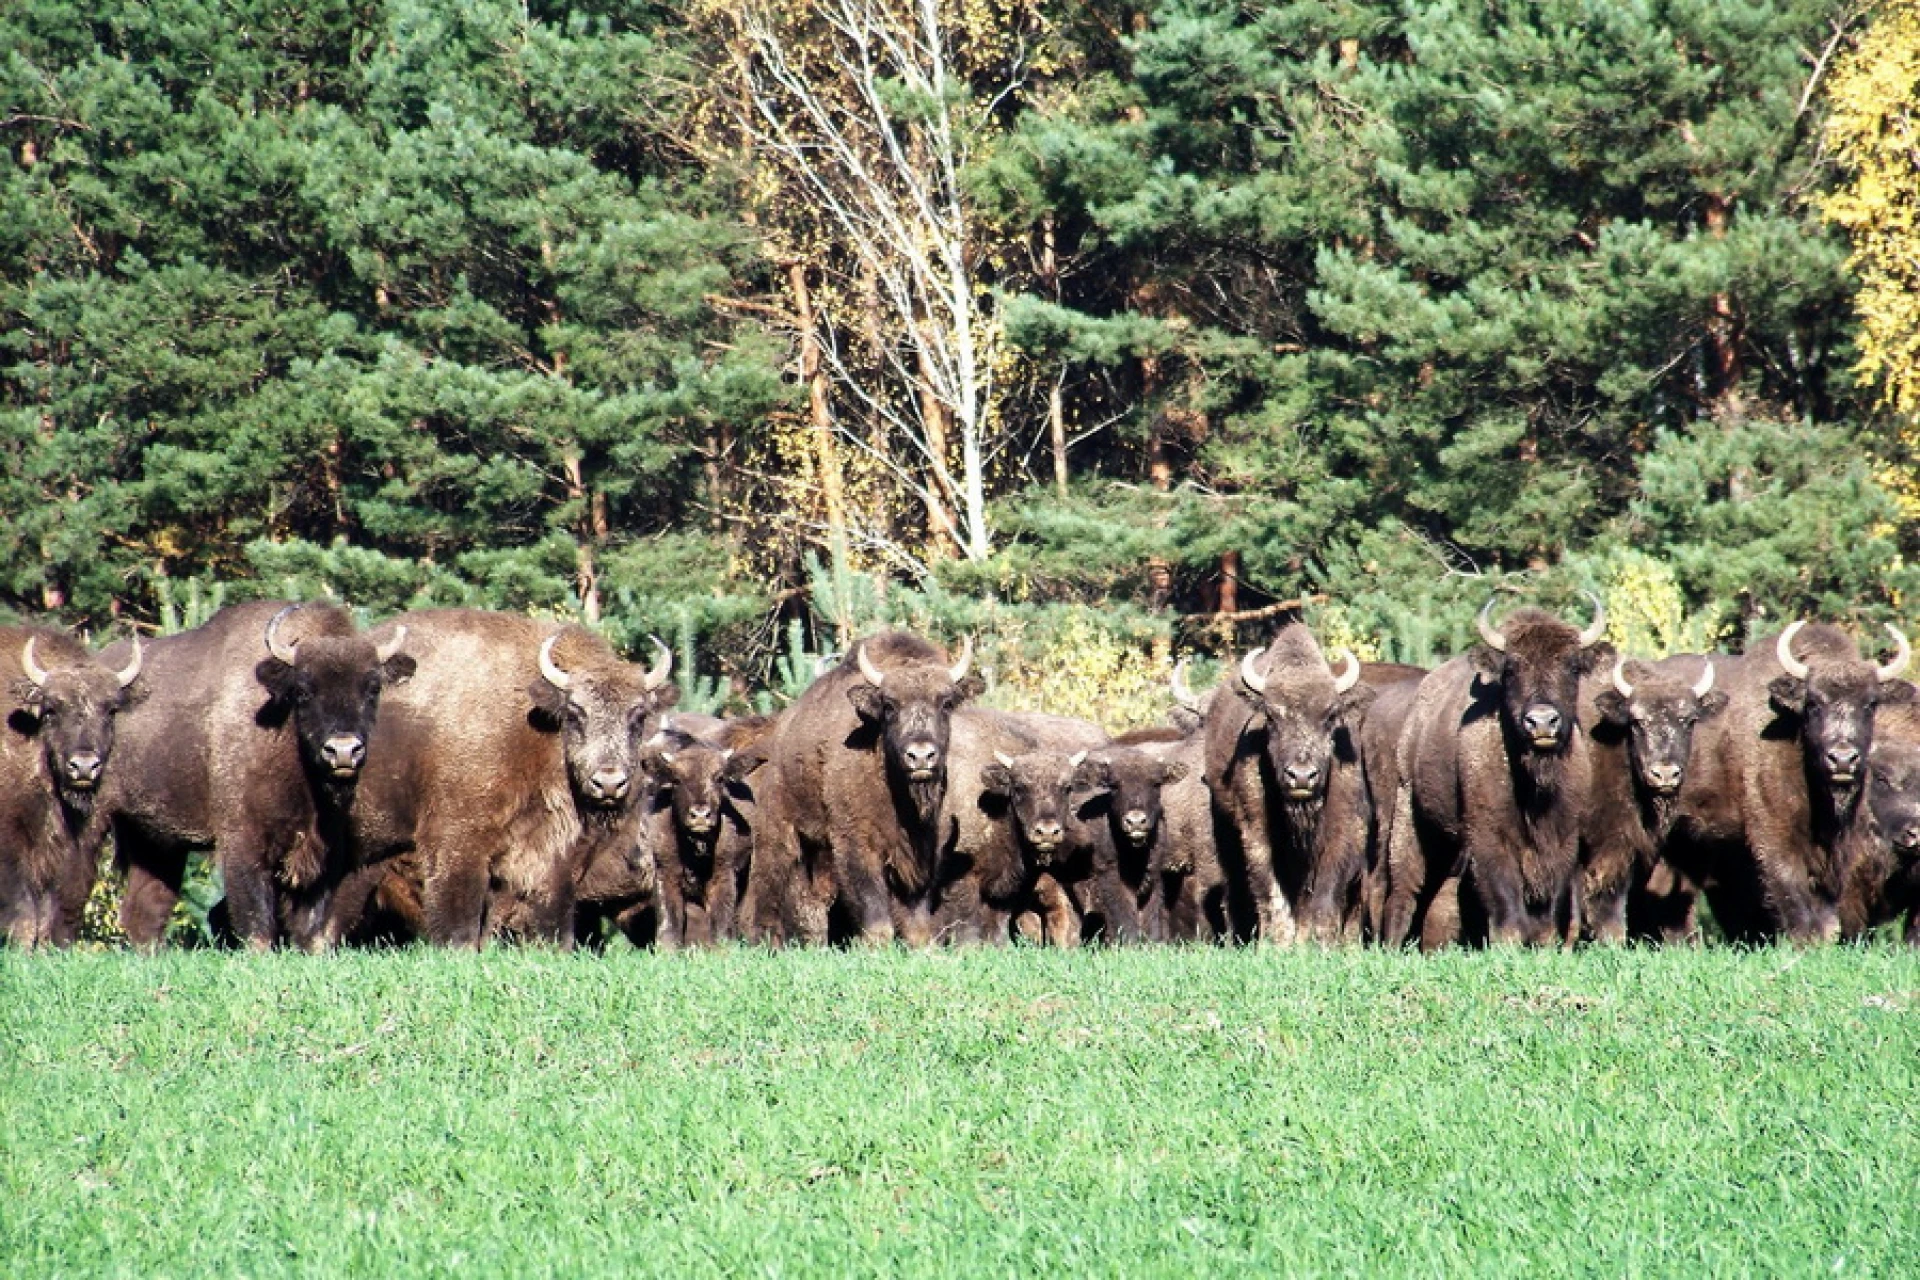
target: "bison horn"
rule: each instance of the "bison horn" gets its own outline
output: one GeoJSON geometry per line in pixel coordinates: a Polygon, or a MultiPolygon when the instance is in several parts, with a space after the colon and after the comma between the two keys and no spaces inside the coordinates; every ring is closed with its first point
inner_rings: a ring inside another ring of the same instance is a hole
{"type": "Polygon", "coordinates": [[[1607,617],[1605,607],[1600,598],[1591,591],[1582,591],[1583,595],[1592,602],[1595,611],[1593,619],[1587,628],[1578,633],[1578,642],[1581,648],[1591,647],[1601,639],[1605,632],[1607,617]]]}
{"type": "Polygon", "coordinates": [[[1502,633],[1490,623],[1489,616],[1498,597],[1490,597],[1477,616],[1476,625],[1482,640],[1495,651],[1504,653],[1507,648],[1507,643],[1502,633]]]}
{"type": "Polygon", "coordinates": [[[1015,763],[1015,759],[996,749],[993,754],[995,759],[1002,767],[1011,769],[1015,763]]]}
{"type": "Polygon", "coordinates": [[[127,688],[138,678],[143,664],[143,651],[139,636],[136,634],[132,636],[132,654],[126,667],[116,673],[116,679],[120,688],[127,688]]]}
{"type": "Polygon", "coordinates": [[[35,658],[35,648],[37,637],[29,635],[22,650],[22,667],[25,674],[36,687],[44,688],[49,678],[49,673],[39,665],[35,658]]]}
{"type": "Polygon", "coordinates": [[[1890,623],[1884,625],[1896,642],[1897,648],[1895,655],[1885,664],[1876,668],[1877,677],[1882,680],[1892,679],[1906,669],[1911,657],[1911,648],[1908,639],[1898,627],[1890,623]]]}
{"type": "Polygon", "coordinates": [[[1241,680],[1253,692],[1264,693],[1266,689],[1267,677],[1258,671],[1256,661],[1262,651],[1254,650],[1244,655],[1239,672],[1241,680]]]}
{"type": "Polygon", "coordinates": [[[1335,678],[1334,689],[1336,694],[1341,694],[1353,688],[1359,681],[1361,673],[1361,665],[1351,650],[1343,647],[1337,654],[1343,661],[1342,673],[1335,678]]]}
{"type": "Polygon", "coordinates": [[[376,661],[380,664],[384,664],[400,653],[405,642],[408,628],[402,623],[395,627],[392,635],[387,642],[376,647],[376,661]]]}
{"type": "Polygon", "coordinates": [[[1716,674],[1714,665],[1711,659],[1707,659],[1704,664],[1704,671],[1702,677],[1691,689],[1692,695],[1697,699],[1704,698],[1714,685],[1716,674]]]}
{"type": "Polygon", "coordinates": [[[970,667],[974,650],[972,636],[963,637],[963,644],[961,656],[951,669],[949,674],[952,682],[956,684],[965,679],[970,667]]]}
{"type": "Polygon", "coordinates": [[[1806,680],[1811,670],[1807,664],[1796,659],[1792,652],[1792,644],[1795,637],[1805,624],[1804,620],[1796,620],[1785,629],[1777,640],[1776,655],[1786,672],[1797,679],[1806,680]]]}
{"type": "Polygon", "coordinates": [[[561,633],[556,632],[546,638],[539,651],[539,666],[542,676],[557,689],[566,690],[570,686],[571,678],[553,659],[553,648],[561,633]]]}
{"type": "Polygon", "coordinates": [[[283,663],[291,666],[296,662],[297,645],[287,645],[278,638],[278,631],[285,618],[300,607],[298,604],[289,604],[278,611],[267,624],[265,635],[265,642],[271,656],[283,663]]]}
{"type": "Polygon", "coordinates": [[[817,679],[828,671],[839,659],[841,655],[837,652],[828,652],[815,658],[813,665],[813,677],[817,679]]]}
{"type": "Polygon", "coordinates": [[[865,653],[863,641],[856,649],[856,660],[858,669],[864,678],[873,686],[880,687],[883,683],[886,674],[873,663],[865,653]]]}
{"type": "Polygon", "coordinates": [[[659,689],[665,684],[672,671],[673,661],[673,651],[656,636],[650,637],[659,655],[654,665],[647,672],[643,678],[643,686],[650,691],[659,689]]]}
{"type": "Polygon", "coordinates": [[[1089,754],[1089,749],[1083,749],[1069,757],[1068,763],[1070,768],[1077,769],[1087,758],[1089,754]]]}
{"type": "Polygon", "coordinates": [[[1199,697],[1193,693],[1187,683],[1185,674],[1189,659],[1183,657],[1176,664],[1171,677],[1171,690],[1176,703],[1188,710],[1198,714],[1202,709],[1199,697]]]}
{"type": "MultiPolygon", "coordinates": [[[[1612,671],[1612,684],[1620,696],[1630,700],[1633,696],[1633,688],[1624,675],[1625,654],[1617,655],[1612,671]]],[[[1709,674],[1708,683],[1711,684],[1711,675],[1709,674]]]]}

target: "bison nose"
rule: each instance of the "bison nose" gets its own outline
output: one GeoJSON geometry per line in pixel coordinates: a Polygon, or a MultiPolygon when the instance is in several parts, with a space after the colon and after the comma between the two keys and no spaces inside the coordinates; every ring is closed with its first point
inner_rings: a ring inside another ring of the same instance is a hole
{"type": "Polygon", "coordinates": [[[1063,824],[1057,819],[1044,819],[1034,822],[1030,830],[1030,836],[1036,845],[1057,845],[1063,839],[1063,824]]]}
{"type": "Polygon", "coordinates": [[[713,808],[709,805],[702,804],[689,807],[690,816],[696,819],[703,820],[711,818],[713,808]]]}
{"type": "Polygon", "coordinates": [[[1844,744],[1830,747],[1825,754],[1831,774],[1836,778],[1851,778],[1857,770],[1861,754],[1856,747],[1844,744]]]}
{"type": "Polygon", "coordinates": [[[626,795],[629,784],[629,775],[625,770],[613,767],[596,770],[587,781],[586,790],[591,798],[606,801],[618,801],[626,795]]]}
{"type": "Polygon", "coordinates": [[[906,747],[903,753],[903,762],[909,773],[916,775],[930,774],[940,766],[940,749],[932,743],[916,743],[906,747]]]}
{"type": "Polygon", "coordinates": [[[357,735],[332,735],[325,740],[321,748],[322,761],[335,773],[356,772],[364,762],[365,748],[363,740],[357,735]]]}
{"type": "Polygon", "coordinates": [[[1146,834],[1150,826],[1149,816],[1144,810],[1132,809],[1124,813],[1122,817],[1122,826],[1129,834],[1139,836],[1146,834]]]}
{"type": "Polygon", "coordinates": [[[1682,770],[1678,765],[1667,763],[1657,763],[1648,766],[1648,778],[1653,787],[1664,792],[1677,790],[1682,780],[1682,770]]]}
{"type": "Polygon", "coordinates": [[[1290,791],[1296,794],[1309,793],[1314,790],[1320,780],[1320,768],[1313,764],[1293,764],[1284,769],[1284,777],[1290,791]]]}
{"type": "Polygon", "coordinates": [[[1899,832],[1895,839],[1896,846],[1903,851],[1910,852],[1920,849],[1920,825],[1910,825],[1899,832]]]}
{"type": "Polygon", "coordinates": [[[1557,739],[1562,728],[1562,718],[1560,712],[1551,706],[1537,705],[1527,709],[1523,717],[1522,724],[1527,734],[1536,740],[1557,739]]]}
{"type": "Polygon", "coordinates": [[[71,755],[66,762],[67,779],[70,784],[83,787],[91,787],[98,782],[101,776],[104,762],[96,752],[82,752],[71,755]]]}

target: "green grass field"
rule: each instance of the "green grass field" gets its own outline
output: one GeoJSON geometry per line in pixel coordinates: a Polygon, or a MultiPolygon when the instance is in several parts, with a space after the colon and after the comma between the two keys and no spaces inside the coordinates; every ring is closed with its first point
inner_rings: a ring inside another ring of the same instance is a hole
{"type": "Polygon", "coordinates": [[[1910,1273],[1920,1225],[1920,956],[1878,949],[1457,955],[1227,951],[708,954],[374,953],[332,956],[0,954],[0,1272],[9,1275],[971,1274],[1504,1273],[1910,1273]]]}

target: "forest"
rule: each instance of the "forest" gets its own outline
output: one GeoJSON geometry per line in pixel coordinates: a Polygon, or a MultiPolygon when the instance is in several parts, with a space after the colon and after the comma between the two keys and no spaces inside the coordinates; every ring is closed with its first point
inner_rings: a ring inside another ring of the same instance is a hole
{"type": "Polygon", "coordinates": [[[222,600],[334,596],[372,614],[458,603],[584,620],[637,657],[656,633],[676,647],[688,707],[712,707],[804,681],[811,661],[880,621],[975,637],[1002,685],[1073,670],[1114,721],[1138,720],[1176,652],[1228,657],[1295,613],[1364,658],[1427,662],[1471,641],[1474,611],[1497,588],[1551,604],[1600,593],[1617,643],[1637,654],[1730,647],[1791,617],[1916,622],[1920,495],[1911,412],[1919,404],[1914,106],[1920,68],[1920,5],[1823,0],[1489,1],[741,0],[679,4],[398,0],[26,0],[0,11],[0,608],[108,634],[190,625],[222,600]]]}

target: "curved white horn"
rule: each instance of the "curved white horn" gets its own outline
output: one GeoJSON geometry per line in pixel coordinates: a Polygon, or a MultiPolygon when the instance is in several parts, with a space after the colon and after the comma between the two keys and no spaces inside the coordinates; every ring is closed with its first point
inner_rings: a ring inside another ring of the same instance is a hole
{"type": "Polygon", "coordinates": [[[132,652],[128,665],[116,674],[116,679],[120,688],[127,688],[139,676],[143,663],[143,650],[139,636],[135,633],[132,637],[132,652]]]}
{"type": "Polygon", "coordinates": [[[1176,664],[1171,677],[1171,690],[1176,703],[1186,709],[1197,714],[1203,711],[1199,697],[1193,693],[1187,683],[1185,674],[1189,659],[1183,657],[1176,664]]]}
{"type": "Polygon", "coordinates": [[[1714,685],[1716,674],[1713,662],[1710,658],[1705,660],[1703,674],[1699,681],[1689,690],[1696,699],[1704,698],[1714,685]]]}
{"type": "Polygon", "coordinates": [[[961,656],[949,672],[951,681],[957,684],[965,678],[968,672],[973,656],[974,649],[972,637],[969,635],[963,638],[963,646],[961,656]]]}
{"type": "Polygon", "coordinates": [[[1796,659],[1792,652],[1793,639],[1805,624],[1804,620],[1796,620],[1784,630],[1777,641],[1776,650],[1777,658],[1788,673],[1798,679],[1805,680],[1811,670],[1807,664],[1796,659]]]}
{"type": "Polygon", "coordinates": [[[664,685],[671,673],[673,662],[673,651],[656,636],[650,636],[659,655],[655,663],[647,672],[643,678],[643,687],[650,691],[658,689],[664,685]]]}
{"type": "Polygon", "coordinates": [[[278,639],[278,630],[285,618],[299,608],[299,604],[290,604],[279,610],[268,622],[265,633],[265,643],[272,657],[290,666],[296,662],[297,645],[288,645],[278,639]]]}
{"type": "Polygon", "coordinates": [[[1009,769],[1014,766],[1015,760],[1011,757],[996,749],[993,753],[995,759],[1001,766],[1009,769]]]}
{"type": "Polygon", "coordinates": [[[1496,651],[1504,653],[1507,648],[1507,643],[1502,633],[1490,623],[1489,616],[1498,597],[1490,597],[1476,617],[1476,626],[1483,642],[1496,651]]]}
{"type": "Polygon", "coordinates": [[[1361,664],[1353,653],[1348,649],[1343,647],[1337,654],[1344,662],[1342,673],[1335,678],[1334,690],[1337,695],[1353,688],[1359,681],[1361,674],[1361,664]]]}
{"type": "Polygon", "coordinates": [[[1612,669],[1611,678],[1615,690],[1624,698],[1629,699],[1633,697],[1633,688],[1624,676],[1624,668],[1626,659],[1624,654],[1619,654],[1612,669]]]}
{"type": "Polygon", "coordinates": [[[44,687],[49,677],[49,673],[37,663],[35,656],[35,648],[37,637],[29,635],[24,645],[22,653],[22,668],[29,680],[37,687],[44,687]]]}
{"type": "Polygon", "coordinates": [[[399,654],[404,645],[408,628],[403,624],[395,625],[392,635],[387,642],[376,647],[376,661],[383,665],[399,654]]]}
{"type": "Polygon", "coordinates": [[[1251,690],[1257,693],[1265,693],[1267,677],[1257,670],[1256,660],[1262,651],[1254,650],[1244,655],[1239,671],[1241,680],[1251,690]]]}
{"type": "Polygon", "coordinates": [[[1595,612],[1593,619],[1588,626],[1578,634],[1578,642],[1581,648],[1590,647],[1599,641],[1604,634],[1607,618],[1605,606],[1599,597],[1591,591],[1582,591],[1583,595],[1592,602],[1595,612]]]}
{"type": "Polygon", "coordinates": [[[1895,641],[1897,647],[1895,655],[1885,664],[1875,668],[1878,678],[1884,680],[1892,679],[1906,669],[1911,657],[1911,647],[1906,635],[1897,627],[1890,623],[1884,625],[1895,641]]]}
{"type": "Polygon", "coordinates": [[[1089,754],[1089,749],[1083,749],[1069,757],[1068,763],[1070,768],[1077,769],[1087,758],[1089,754]]]}
{"type": "Polygon", "coordinates": [[[539,651],[539,668],[543,677],[557,689],[566,690],[570,686],[571,678],[553,659],[553,648],[560,635],[556,632],[546,638],[539,651]]]}
{"type": "Polygon", "coordinates": [[[856,649],[856,661],[858,669],[863,677],[872,685],[879,687],[883,684],[885,673],[872,662],[865,653],[863,641],[856,649]]]}

